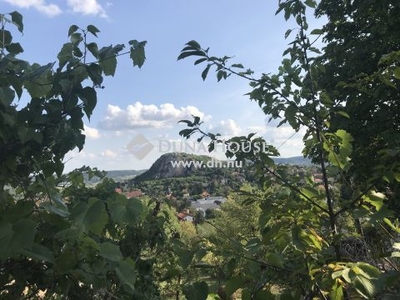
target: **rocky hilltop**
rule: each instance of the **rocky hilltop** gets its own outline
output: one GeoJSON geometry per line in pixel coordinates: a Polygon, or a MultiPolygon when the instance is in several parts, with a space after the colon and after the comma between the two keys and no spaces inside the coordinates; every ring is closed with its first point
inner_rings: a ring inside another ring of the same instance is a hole
{"type": "MultiPolygon", "coordinates": [[[[218,168],[198,168],[195,164],[188,165],[180,164],[174,166],[171,162],[177,163],[178,162],[189,162],[193,161],[197,162],[201,162],[205,165],[212,160],[215,162],[225,163],[228,161],[219,161],[209,156],[203,155],[197,155],[180,152],[173,152],[164,154],[156,160],[148,170],[135,177],[134,181],[155,180],[166,178],[181,177],[193,176],[194,175],[204,176],[216,173],[221,173],[222,170],[218,170],[218,168]]],[[[294,157],[290,158],[273,158],[277,164],[300,165],[309,165],[311,164],[310,160],[300,157],[294,157]]],[[[235,168],[222,169],[224,173],[229,173],[237,171],[235,168]]]]}
{"type": "Polygon", "coordinates": [[[135,178],[135,181],[148,180],[154,180],[163,178],[180,177],[184,177],[192,175],[199,172],[203,173],[205,171],[198,168],[194,165],[186,166],[182,165],[184,164],[173,166],[171,162],[180,162],[200,161],[206,163],[212,159],[211,157],[203,155],[197,155],[185,153],[175,153],[168,153],[164,154],[153,163],[149,170],[148,170],[135,178]]]}

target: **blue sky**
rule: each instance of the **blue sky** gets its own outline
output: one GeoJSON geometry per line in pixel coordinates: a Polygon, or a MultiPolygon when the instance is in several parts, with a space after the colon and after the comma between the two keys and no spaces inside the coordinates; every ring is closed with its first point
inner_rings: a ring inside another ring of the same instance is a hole
{"type": "MultiPolygon", "coordinates": [[[[302,133],[290,138],[293,133],[286,125],[276,129],[274,124],[269,124],[258,106],[243,95],[251,89],[245,80],[233,77],[218,83],[213,76],[203,82],[200,76],[203,66],[193,66],[193,58],[177,62],[177,57],[186,42],[195,39],[205,48],[210,47],[211,54],[218,56],[235,56],[232,62],[237,62],[254,70],[257,74],[275,72],[289,41],[284,39],[285,30],[296,26],[285,21],[282,15],[274,16],[279,1],[257,0],[232,0],[228,1],[216,0],[191,1],[177,0],[117,1],[85,0],[0,0],[0,13],[6,13],[16,10],[23,14],[25,27],[23,36],[15,32],[15,38],[23,45],[25,52],[20,56],[32,62],[46,63],[55,61],[62,44],[68,41],[67,32],[70,25],[75,24],[84,28],[91,23],[101,30],[96,42],[104,47],[111,44],[126,43],[132,39],[147,40],[146,53],[147,59],[142,69],[133,68],[129,57],[120,57],[116,75],[105,80],[105,89],[98,91],[98,104],[90,121],[85,120],[87,138],[84,150],[79,153],[75,151],[67,155],[67,170],[85,165],[107,170],[148,168],[167,148],[160,148],[160,141],[174,145],[183,145],[178,133],[184,126],[176,123],[182,119],[190,119],[192,113],[205,119],[205,128],[228,137],[256,132],[274,145],[279,146],[286,141],[279,149],[283,157],[301,155],[302,143],[302,133]],[[143,135],[154,145],[154,149],[142,160],[134,156],[127,145],[139,135],[143,135]]],[[[313,21],[310,27],[318,27],[320,21],[313,21]]]]}

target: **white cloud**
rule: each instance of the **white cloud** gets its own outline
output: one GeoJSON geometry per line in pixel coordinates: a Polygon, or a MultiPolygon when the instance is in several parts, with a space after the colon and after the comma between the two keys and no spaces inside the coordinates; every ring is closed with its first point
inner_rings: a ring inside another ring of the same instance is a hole
{"type": "MultiPolygon", "coordinates": [[[[108,17],[105,8],[96,0],[67,0],[66,3],[69,8],[75,13],[86,15],[94,15],[106,18],[108,17]]],[[[2,0],[12,5],[16,6],[20,8],[33,8],[46,15],[52,17],[56,16],[62,13],[62,10],[59,5],[52,3],[47,3],[46,0],[2,0]]],[[[112,2],[108,2],[104,5],[107,7],[111,6],[112,2]]]]}
{"type": "Polygon", "coordinates": [[[92,128],[85,125],[84,126],[84,131],[83,133],[87,138],[92,139],[99,139],[101,136],[99,132],[96,128],[92,128]]]}
{"type": "Polygon", "coordinates": [[[75,150],[70,151],[65,155],[64,160],[65,164],[65,168],[64,172],[69,172],[76,168],[80,168],[84,165],[88,165],[92,166],[92,162],[97,158],[96,154],[89,152],[87,152],[83,150],[79,152],[77,149],[73,149],[75,150]]]}
{"type": "Polygon", "coordinates": [[[118,106],[112,105],[108,105],[105,117],[100,122],[100,127],[109,130],[117,130],[145,128],[160,128],[171,127],[177,123],[180,119],[192,119],[192,115],[198,116],[203,119],[207,120],[211,117],[206,115],[197,108],[193,106],[189,106],[177,108],[171,103],[165,103],[158,106],[151,104],[147,105],[140,102],[135,103],[127,106],[126,109],[122,109],[118,106]]]}
{"type": "Polygon", "coordinates": [[[87,152],[83,150],[79,152],[77,149],[73,149],[75,150],[69,152],[66,154],[66,158],[70,159],[71,158],[79,158],[86,159],[90,158],[91,159],[96,158],[96,154],[89,152],[87,152]]]}
{"type": "Polygon", "coordinates": [[[101,153],[101,155],[104,157],[111,158],[115,158],[119,155],[118,154],[111,150],[107,149],[106,150],[101,153]]]}
{"type": "Polygon", "coordinates": [[[12,5],[22,8],[31,8],[31,7],[48,16],[53,17],[62,13],[62,11],[58,5],[52,3],[48,4],[43,0],[3,0],[6,2],[12,5]]]}
{"type": "Polygon", "coordinates": [[[105,10],[101,4],[96,0],[67,0],[67,5],[71,8],[73,12],[78,13],[80,13],[86,15],[98,15],[102,17],[107,18],[108,17],[105,10]]]}
{"type": "Polygon", "coordinates": [[[246,128],[249,133],[257,133],[257,137],[259,135],[262,135],[266,133],[267,132],[267,128],[264,126],[249,126],[246,128]]]}
{"type": "Polygon", "coordinates": [[[303,149],[304,145],[303,141],[303,137],[306,131],[306,128],[302,128],[296,133],[289,125],[284,125],[280,127],[267,127],[264,136],[267,141],[276,147],[277,147],[282,157],[286,157],[297,156],[301,155],[301,149],[303,149]]]}
{"type": "Polygon", "coordinates": [[[223,120],[218,123],[215,127],[212,127],[212,133],[218,133],[222,135],[224,137],[228,137],[240,135],[242,134],[242,130],[238,124],[233,120],[231,119],[227,119],[229,120],[223,120]]]}

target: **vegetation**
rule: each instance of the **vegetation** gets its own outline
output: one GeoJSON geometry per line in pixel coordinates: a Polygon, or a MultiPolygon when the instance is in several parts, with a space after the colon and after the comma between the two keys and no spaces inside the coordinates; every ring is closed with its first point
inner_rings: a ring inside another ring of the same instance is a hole
{"type": "Polygon", "coordinates": [[[85,173],[90,178],[95,175],[102,177],[102,173],[85,167],[63,176],[63,155],[75,148],[82,149],[85,139],[83,132],[83,116],[90,117],[96,105],[97,91],[103,84],[104,77],[115,74],[118,55],[129,54],[134,66],[142,66],[145,59],[144,50],[145,42],[130,40],[128,52],[122,52],[124,45],[101,47],[91,40],[100,33],[96,26],[90,25],[83,30],[72,24],[68,31],[69,41],[63,45],[57,57],[58,61],[43,66],[18,59],[18,54],[23,51],[21,44],[14,41],[12,32],[13,28],[23,33],[23,18],[18,12],[0,15],[0,114],[0,265],[0,299],[33,299],[43,297],[50,299],[108,299],[117,295],[121,298],[149,299],[158,294],[151,272],[154,256],[167,233],[166,218],[157,216],[161,209],[152,201],[130,200],[114,192],[115,183],[106,179],[94,189],[87,189],[83,183],[85,173]],[[29,100],[25,106],[18,102],[21,98],[29,100]]]}
{"type": "Polygon", "coordinates": [[[203,132],[199,118],[195,117],[193,121],[182,120],[188,127],[179,133],[187,138],[200,133],[198,140],[210,138],[209,151],[213,150],[216,143],[253,143],[255,151],[248,153],[241,151],[227,151],[226,156],[253,161],[259,177],[259,190],[249,194],[249,202],[258,202],[262,210],[259,220],[261,237],[253,240],[243,247],[238,247],[237,251],[248,259],[249,270],[238,272],[227,281],[228,295],[240,287],[243,299],[275,299],[272,288],[278,286],[280,295],[286,299],[338,299],[358,297],[371,298],[375,296],[395,297],[399,292],[392,282],[399,279],[399,269],[392,246],[396,249],[400,246],[395,241],[399,230],[397,206],[400,168],[398,163],[399,143],[387,135],[398,136],[399,61],[400,45],[393,26],[399,25],[393,16],[399,9],[399,4],[392,1],[374,3],[323,1],[290,1],[280,1],[278,12],[283,12],[286,19],[294,18],[298,28],[286,31],[286,37],[294,35],[276,75],[262,74],[260,78],[253,77],[253,72],[237,63],[230,64],[230,57],[216,57],[209,54],[209,48],[203,48],[195,41],[188,42],[178,58],[196,57],[195,64],[207,64],[201,75],[204,81],[213,67],[218,81],[236,75],[248,80],[252,89],[248,94],[271,119],[281,119],[280,125],[287,123],[295,130],[306,127],[303,154],[311,158],[321,169],[320,187],[312,180],[300,185],[298,178],[283,173],[270,157],[279,154],[271,145],[267,154],[257,151],[256,143],[265,142],[253,134],[222,141],[218,134],[203,132]],[[308,30],[306,8],[316,9],[317,16],[328,16],[328,23],[321,29],[308,30]],[[383,238],[385,245],[378,252],[370,240],[373,235],[383,238]],[[322,52],[314,46],[315,40],[322,36],[325,43],[322,52]]]}
{"type": "Polygon", "coordinates": [[[130,199],[115,190],[119,185],[108,177],[92,188],[85,187],[84,180],[96,176],[103,178],[105,173],[85,167],[63,175],[63,159],[66,152],[84,146],[83,117],[90,117],[96,105],[97,93],[106,76],[115,75],[118,55],[130,55],[134,66],[141,67],[145,60],[144,41],[129,40],[129,51],[123,52],[124,44],[102,47],[92,41],[100,32],[93,24],[82,30],[73,24],[68,31],[69,41],[62,46],[57,62],[41,66],[17,58],[24,48],[14,39],[13,29],[23,32],[23,18],[18,12],[0,15],[0,292],[1,299],[286,299],[396,299],[400,293],[399,192],[400,183],[399,110],[400,59],[399,18],[400,4],[393,0],[374,1],[280,0],[277,13],[283,13],[286,20],[293,18],[298,27],[285,32],[292,39],[276,74],[262,74],[259,78],[239,63],[230,63],[230,57],[214,57],[196,41],[189,41],[177,59],[196,57],[195,65],[206,64],[201,76],[205,80],[214,68],[218,81],[235,75],[250,83],[249,99],[258,103],[265,115],[289,125],[296,131],[305,128],[303,154],[317,165],[315,169],[276,164],[272,158],[280,154],[269,144],[262,153],[256,143],[267,143],[253,134],[222,140],[218,134],[203,131],[201,119],[181,120],[188,126],[179,133],[186,139],[198,134],[198,141],[208,139],[210,152],[219,143],[251,144],[251,151],[227,147],[227,157],[251,163],[251,172],[246,174],[247,182],[236,181],[227,192],[228,200],[218,209],[201,216],[201,225],[178,220],[175,210],[187,207],[187,203],[167,202],[159,195],[186,190],[193,194],[201,193],[205,187],[221,194],[219,179],[229,179],[231,175],[214,170],[215,180],[207,183],[201,173],[187,180],[166,178],[141,182],[148,195],[130,199]],[[318,16],[328,16],[325,27],[312,30],[308,28],[307,18],[309,9],[318,16]],[[317,38],[322,38],[324,43],[321,49],[314,47],[317,38]],[[24,107],[19,99],[28,99],[24,107]]]}

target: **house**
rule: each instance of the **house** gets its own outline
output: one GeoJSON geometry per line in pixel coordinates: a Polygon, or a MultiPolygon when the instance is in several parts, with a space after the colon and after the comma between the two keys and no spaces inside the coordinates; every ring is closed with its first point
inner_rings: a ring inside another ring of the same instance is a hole
{"type": "Polygon", "coordinates": [[[136,198],[142,196],[143,194],[143,192],[139,189],[134,190],[129,192],[126,192],[125,195],[128,199],[132,198],[136,198]]]}
{"type": "Polygon", "coordinates": [[[219,208],[219,207],[222,203],[226,202],[227,199],[221,196],[212,196],[214,197],[209,196],[208,197],[200,199],[196,199],[196,200],[191,202],[191,207],[192,207],[197,210],[200,210],[204,212],[208,209],[214,209],[219,208]]]}
{"type": "Polygon", "coordinates": [[[180,221],[184,221],[193,222],[194,220],[193,216],[190,214],[186,212],[181,212],[177,214],[178,220],[180,221]]]}
{"type": "Polygon", "coordinates": [[[203,191],[201,195],[201,196],[203,199],[207,199],[210,195],[207,191],[203,191]]]}

